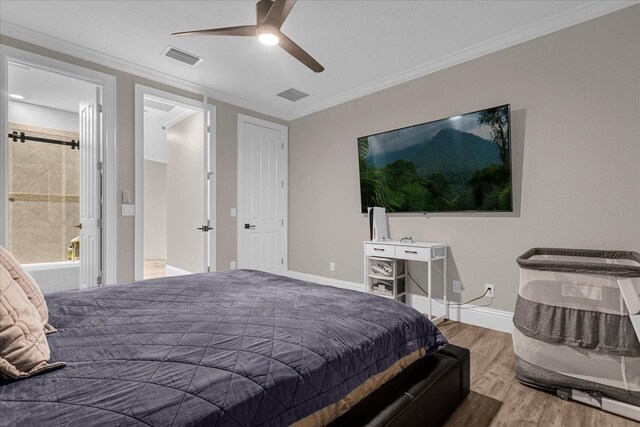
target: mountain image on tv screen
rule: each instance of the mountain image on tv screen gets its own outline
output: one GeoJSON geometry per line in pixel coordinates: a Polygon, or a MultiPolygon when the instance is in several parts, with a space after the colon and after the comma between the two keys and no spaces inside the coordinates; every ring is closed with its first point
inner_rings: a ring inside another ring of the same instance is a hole
{"type": "Polygon", "coordinates": [[[476,112],[359,138],[358,145],[362,212],[373,206],[385,207],[388,212],[443,212],[466,211],[512,211],[511,176],[510,162],[511,154],[509,104],[476,112]]]}

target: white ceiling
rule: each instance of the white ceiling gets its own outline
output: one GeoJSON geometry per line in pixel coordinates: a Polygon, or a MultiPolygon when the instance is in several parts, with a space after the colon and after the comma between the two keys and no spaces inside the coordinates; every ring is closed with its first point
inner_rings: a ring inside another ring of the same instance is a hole
{"type": "Polygon", "coordinates": [[[9,65],[8,84],[9,93],[24,96],[23,102],[71,112],[78,114],[80,101],[90,95],[92,90],[95,91],[96,85],[78,79],[72,78],[49,71],[21,66],[9,65]]]}
{"type": "Polygon", "coordinates": [[[144,67],[151,75],[165,77],[177,84],[189,82],[207,88],[208,95],[285,119],[292,119],[402,82],[636,3],[627,1],[367,1],[341,0],[327,1],[299,0],[281,29],[327,68],[323,73],[315,74],[277,47],[262,46],[254,37],[172,37],[170,33],[185,30],[255,24],[255,1],[20,1],[2,0],[0,4],[1,32],[7,36],[19,38],[99,62],[111,62],[115,68],[129,67],[122,61],[144,67]],[[160,56],[168,44],[206,58],[202,64],[191,67],[160,56]],[[291,87],[310,93],[309,97],[295,103],[279,98],[276,94],[291,87]]]}

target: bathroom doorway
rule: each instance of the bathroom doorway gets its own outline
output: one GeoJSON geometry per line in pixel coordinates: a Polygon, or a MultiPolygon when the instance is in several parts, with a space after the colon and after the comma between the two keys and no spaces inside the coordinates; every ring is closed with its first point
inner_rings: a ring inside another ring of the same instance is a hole
{"type": "Polygon", "coordinates": [[[103,86],[92,82],[19,61],[7,61],[7,106],[5,142],[3,149],[7,159],[3,163],[2,193],[7,195],[2,207],[7,216],[2,225],[3,244],[34,277],[45,293],[102,285],[102,179],[97,163],[102,161],[103,128],[102,109],[103,86]]]}
{"type": "Polygon", "coordinates": [[[203,103],[140,87],[136,95],[141,98],[135,103],[142,109],[142,118],[136,120],[137,134],[138,156],[143,158],[141,163],[137,158],[136,188],[143,191],[136,191],[136,279],[149,279],[210,271],[211,241],[215,232],[210,215],[211,210],[209,196],[212,184],[209,163],[211,143],[209,133],[210,125],[209,112],[202,108],[203,103]]]}

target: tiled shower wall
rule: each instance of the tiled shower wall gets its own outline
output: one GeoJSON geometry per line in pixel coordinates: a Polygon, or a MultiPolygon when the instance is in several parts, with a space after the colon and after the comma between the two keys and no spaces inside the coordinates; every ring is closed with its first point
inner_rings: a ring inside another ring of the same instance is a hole
{"type": "MultiPolygon", "coordinates": [[[[79,224],[79,209],[80,155],[79,150],[65,146],[32,141],[16,142],[9,139],[9,249],[20,263],[30,263],[62,261],[67,260],[67,250],[72,239],[79,236],[79,229],[73,226],[79,224]]],[[[61,140],[78,140],[78,133],[11,123],[8,131],[24,132],[28,135],[61,140]]]]}

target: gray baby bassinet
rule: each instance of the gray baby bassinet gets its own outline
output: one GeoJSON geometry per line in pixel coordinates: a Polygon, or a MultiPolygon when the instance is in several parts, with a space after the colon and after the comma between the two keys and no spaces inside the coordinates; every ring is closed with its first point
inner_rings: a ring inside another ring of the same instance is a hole
{"type": "Polygon", "coordinates": [[[536,248],[528,251],[517,259],[520,269],[520,284],[514,319],[513,339],[516,356],[516,376],[523,384],[555,392],[562,398],[577,400],[632,419],[640,421],[640,254],[634,252],[536,248]]]}

